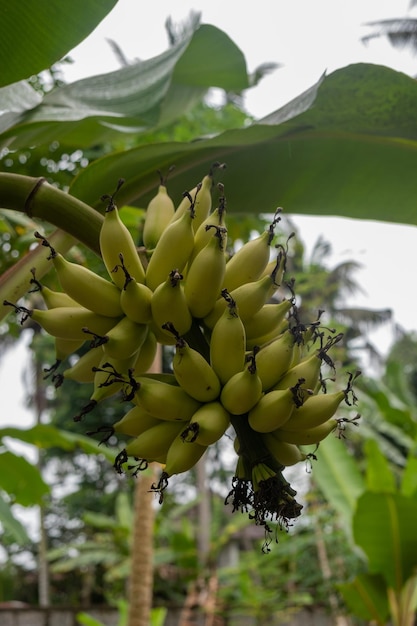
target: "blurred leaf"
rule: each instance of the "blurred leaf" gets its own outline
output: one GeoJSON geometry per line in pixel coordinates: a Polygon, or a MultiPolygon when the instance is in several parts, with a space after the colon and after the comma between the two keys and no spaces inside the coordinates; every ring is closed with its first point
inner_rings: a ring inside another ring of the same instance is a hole
{"type": "Polygon", "coordinates": [[[366,456],[366,482],[368,491],[387,493],[395,493],[396,489],[395,478],[392,472],[388,461],[385,455],[383,454],[375,440],[369,439],[365,441],[364,448],[366,456]]]}
{"type": "Polygon", "coordinates": [[[410,454],[407,460],[406,465],[402,473],[401,490],[402,495],[408,497],[416,497],[417,493],[417,458],[410,454]]]}
{"type": "Polygon", "coordinates": [[[0,86],[17,82],[50,67],[90,34],[116,4],[117,0],[73,0],[67,4],[59,0],[49,0],[45,3],[41,0],[20,0],[16,3],[5,0],[0,1],[0,64],[1,70],[0,86]]]}
{"type": "Polygon", "coordinates": [[[385,625],[389,615],[389,609],[385,583],[383,576],[379,574],[371,574],[363,573],[356,576],[355,579],[348,583],[337,585],[349,610],[356,616],[369,621],[373,620],[377,624],[381,626],[385,625]]]}
{"type": "Polygon", "coordinates": [[[358,498],[365,488],[365,483],[354,458],[347,450],[343,440],[335,437],[328,437],[321,443],[317,452],[317,462],[314,462],[312,476],[328,502],[331,502],[332,506],[342,517],[347,529],[350,526],[358,498]]]}
{"type": "Polygon", "coordinates": [[[10,494],[14,502],[21,504],[23,506],[31,506],[42,503],[42,498],[49,492],[49,487],[44,481],[38,469],[23,457],[15,454],[9,451],[4,451],[0,453],[0,488],[10,494]]]}
{"type": "Polygon", "coordinates": [[[368,558],[370,573],[383,575],[388,586],[399,592],[402,588],[406,580],[412,576],[417,566],[417,535],[415,531],[415,521],[417,517],[417,501],[402,495],[375,493],[367,491],[359,497],[356,511],[353,520],[353,532],[355,543],[361,547],[368,558]]]}
{"type": "Polygon", "coordinates": [[[0,524],[12,537],[19,545],[23,545],[29,543],[29,538],[26,530],[19,520],[15,517],[9,504],[0,493],[0,524]]]}

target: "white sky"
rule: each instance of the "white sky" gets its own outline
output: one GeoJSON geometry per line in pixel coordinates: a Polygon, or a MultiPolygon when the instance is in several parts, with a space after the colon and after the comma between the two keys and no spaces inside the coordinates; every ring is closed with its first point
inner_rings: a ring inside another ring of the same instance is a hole
{"type": "MultiPolygon", "coordinates": [[[[236,0],[183,0],[175,5],[167,0],[157,0],[145,6],[137,0],[119,0],[116,7],[88,38],[70,54],[75,62],[65,70],[65,79],[69,81],[117,69],[119,65],[107,41],[111,38],[118,43],[129,59],[151,57],[164,51],[168,45],[164,24],[167,17],[171,15],[175,22],[184,20],[192,10],[200,12],[204,23],[210,23],[224,30],[243,51],[250,71],[263,62],[276,62],[284,65],[247,94],[245,104],[247,111],[260,118],[281,106],[316,82],[324,71],[331,72],[350,63],[363,62],[382,64],[410,74],[417,73],[417,59],[408,52],[395,50],[384,40],[376,40],[364,47],[359,38],[368,31],[364,24],[368,21],[417,14],[408,12],[408,0],[301,0],[258,0],[255,5],[244,5],[236,0]]],[[[410,299],[409,267],[417,265],[417,228],[362,221],[359,229],[356,221],[337,218],[299,217],[295,218],[302,240],[311,247],[321,233],[333,244],[332,264],[354,258],[365,266],[356,276],[365,291],[351,303],[372,308],[393,308],[396,322],[408,330],[417,330],[417,321],[410,299]],[[396,266],[387,263],[387,255],[395,246],[396,266]]],[[[11,366],[12,361],[22,364],[26,361],[22,347],[16,354],[0,361],[0,387],[4,389],[19,388],[20,372],[11,366]]],[[[12,394],[12,410],[1,411],[0,424],[26,424],[29,413],[21,407],[21,402],[12,394]]],[[[391,340],[389,327],[372,335],[382,350],[386,350],[391,340]]]]}

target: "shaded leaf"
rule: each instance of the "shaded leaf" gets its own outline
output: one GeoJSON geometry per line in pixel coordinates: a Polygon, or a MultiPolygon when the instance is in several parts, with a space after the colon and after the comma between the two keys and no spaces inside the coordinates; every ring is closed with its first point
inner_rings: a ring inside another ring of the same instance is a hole
{"type": "Polygon", "coordinates": [[[364,480],[354,459],[347,450],[343,440],[333,437],[328,437],[321,443],[317,453],[317,461],[313,466],[313,477],[328,502],[331,502],[332,506],[342,517],[347,528],[349,528],[355,510],[357,499],[365,488],[364,480]]]}
{"type": "Polygon", "coordinates": [[[247,128],[226,131],[215,137],[186,144],[170,143],[143,146],[121,153],[111,154],[94,162],[79,174],[69,189],[72,194],[101,210],[97,198],[121,177],[127,180],[118,197],[120,206],[124,203],[145,207],[155,191],[154,173],[158,168],[164,170],[173,165],[177,166],[170,178],[170,193],[177,203],[181,199],[184,189],[189,189],[204,176],[214,161],[226,162],[228,168],[221,175],[228,194],[228,211],[272,213],[278,205],[295,214],[332,215],[416,224],[417,218],[413,200],[417,193],[417,180],[414,174],[417,166],[417,151],[414,141],[417,137],[417,83],[409,77],[379,65],[354,64],[330,74],[318,87],[316,98],[308,110],[280,125],[254,124],[247,128]],[[252,204],[256,185],[256,207],[252,204]]]}
{"type": "Polygon", "coordinates": [[[392,472],[388,461],[386,457],[381,451],[376,441],[369,438],[365,443],[364,448],[367,462],[366,465],[366,482],[368,491],[387,493],[395,493],[396,489],[395,478],[392,472]]]}
{"type": "Polygon", "coordinates": [[[378,574],[374,575],[366,573],[356,575],[355,579],[348,583],[337,585],[348,608],[354,615],[366,620],[373,620],[381,626],[385,625],[389,615],[389,609],[387,596],[385,582],[382,576],[378,574]]]}
{"type": "Polygon", "coordinates": [[[374,493],[367,491],[359,497],[355,514],[353,520],[353,532],[355,543],[361,547],[368,558],[370,573],[383,575],[388,586],[399,592],[407,579],[411,577],[417,566],[417,536],[415,530],[415,521],[417,517],[417,501],[401,495],[374,493]]]}
{"type": "Polygon", "coordinates": [[[38,469],[23,457],[9,451],[0,452],[0,488],[10,494],[15,502],[25,506],[30,506],[40,504],[43,498],[49,491],[49,487],[44,481],[38,469]]]}
{"type": "Polygon", "coordinates": [[[19,545],[24,545],[30,541],[25,528],[18,519],[14,516],[11,508],[0,492],[0,524],[11,536],[19,545]]]}
{"type": "Polygon", "coordinates": [[[401,492],[403,496],[410,497],[416,497],[417,493],[417,457],[410,454],[407,460],[406,465],[402,473],[401,488],[401,492]]]}
{"type": "Polygon", "coordinates": [[[64,3],[60,0],[50,0],[46,3],[41,0],[20,0],[16,3],[4,0],[0,1],[0,65],[2,69],[0,77],[0,86],[17,82],[50,67],[90,34],[94,29],[116,4],[117,0],[73,0],[69,3],[64,3]]]}

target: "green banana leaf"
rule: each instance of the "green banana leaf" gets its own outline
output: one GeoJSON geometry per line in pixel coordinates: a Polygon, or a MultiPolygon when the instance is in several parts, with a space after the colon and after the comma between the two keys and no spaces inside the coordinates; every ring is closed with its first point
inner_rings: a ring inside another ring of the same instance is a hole
{"type": "Polygon", "coordinates": [[[170,193],[178,203],[184,192],[200,180],[214,161],[226,162],[227,168],[222,176],[230,212],[272,212],[281,205],[287,213],[340,216],[417,224],[415,201],[417,193],[417,82],[408,76],[381,66],[365,64],[354,64],[336,71],[319,81],[307,94],[303,94],[274,114],[246,128],[227,131],[217,136],[189,143],[171,143],[147,145],[106,156],[94,162],[79,174],[71,186],[70,193],[101,210],[99,199],[102,194],[111,191],[120,177],[127,180],[118,197],[119,204],[127,203],[145,207],[156,190],[156,169],[167,171],[172,164],[176,166],[169,183],[170,193]]]}
{"type": "Polygon", "coordinates": [[[1,525],[19,545],[26,545],[30,540],[25,528],[22,524],[13,514],[11,506],[5,499],[0,492],[0,515],[1,525]]]}
{"type": "Polygon", "coordinates": [[[87,436],[62,430],[48,424],[38,424],[27,429],[11,427],[0,428],[0,440],[5,437],[9,437],[42,448],[58,447],[69,452],[78,448],[89,454],[99,454],[105,456],[109,461],[113,461],[117,451],[111,449],[101,445],[87,436]]]}
{"type": "Polygon", "coordinates": [[[382,574],[387,586],[399,593],[405,583],[415,572],[417,565],[417,535],[415,531],[415,521],[417,517],[417,500],[399,494],[383,493],[374,493],[366,490],[359,498],[353,520],[353,534],[356,545],[360,546],[368,558],[369,574],[382,574]]]}
{"type": "Polygon", "coordinates": [[[192,15],[181,37],[175,44],[158,56],[131,64],[116,71],[83,79],[54,89],[41,99],[27,83],[11,86],[0,91],[0,102],[5,113],[0,116],[0,145],[6,145],[10,150],[59,141],[62,146],[71,145],[75,150],[114,139],[122,132],[136,134],[169,124],[201,100],[210,87],[216,87],[231,91],[242,91],[250,86],[244,55],[224,32],[212,25],[199,25],[199,15],[192,15]]]}
{"type": "Polygon", "coordinates": [[[352,614],[368,621],[372,620],[380,626],[385,626],[389,615],[389,607],[384,578],[379,574],[374,575],[366,573],[358,574],[351,582],[338,585],[338,588],[341,593],[346,604],[352,614]]]}
{"type": "Polygon", "coordinates": [[[13,501],[24,506],[33,506],[41,503],[44,496],[49,493],[49,487],[44,481],[39,471],[24,457],[7,450],[3,450],[0,454],[0,489],[12,495],[13,501]]]}
{"type": "Polygon", "coordinates": [[[381,450],[377,442],[372,439],[367,439],[364,444],[364,450],[366,458],[366,481],[367,489],[373,492],[392,493],[396,493],[396,480],[394,476],[389,462],[386,456],[381,450]]]}
{"type": "Polygon", "coordinates": [[[317,461],[313,461],[312,476],[314,481],[322,492],[326,499],[341,516],[346,532],[350,536],[350,529],[358,498],[365,489],[365,483],[354,457],[347,450],[344,440],[331,436],[320,443],[317,453],[317,461]]]}
{"type": "Polygon", "coordinates": [[[90,34],[102,20],[116,5],[117,0],[73,0],[67,3],[60,0],[20,0],[16,2],[0,0],[0,87],[25,79],[50,67],[90,34]]]}

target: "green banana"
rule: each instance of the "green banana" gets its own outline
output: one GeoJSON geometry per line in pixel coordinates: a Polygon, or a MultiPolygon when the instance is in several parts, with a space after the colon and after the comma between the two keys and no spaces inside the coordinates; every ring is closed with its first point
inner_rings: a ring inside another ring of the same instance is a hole
{"type": "MultiPolygon", "coordinates": [[[[115,193],[111,196],[107,195],[102,196],[102,200],[110,200],[105,212],[103,224],[100,231],[99,240],[101,255],[110,277],[115,284],[122,290],[125,283],[125,277],[119,272],[114,270],[120,262],[120,254],[122,254],[126,269],[130,276],[132,276],[136,282],[145,283],[145,270],[142,263],[135,243],[129,230],[120,218],[119,210],[114,202],[115,193]]],[[[117,185],[116,193],[124,181],[121,179],[117,185]]]]}
{"type": "Polygon", "coordinates": [[[162,476],[166,479],[167,478],[174,475],[183,473],[192,469],[201,458],[207,450],[207,446],[202,445],[196,442],[184,442],[180,431],[173,440],[167,452],[165,465],[162,476]]]}
{"type": "Polygon", "coordinates": [[[244,325],[240,317],[236,303],[224,289],[222,295],[226,302],[226,308],[212,330],[210,340],[210,363],[220,380],[221,384],[225,384],[233,375],[243,370],[245,365],[246,353],[246,338],[244,325]]]}
{"type": "Polygon", "coordinates": [[[190,206],[190,200],[194,203],[195,218],[193,222],[193,230],[195,233],[211,212],[212,202],[211,190],[212,188],[214,171],[219,168],[225,168],[224,164],[220,164],[219,162],[215,162],[211,167],[209,172],[192,190],[185,194],[175,213],[174,219],[179,219],[184,212],[187,212],[190,206]]]}
{"type": "Polygon", "coordinates": [[[173,219],[175,212],[175,207],[173,201],[168,193],[166,185],[166,180],[159,171],[160,179],[160,183],[156,195],[152,198],[147,206],[142,236],[144,245],[148,251],[153,250],[156,246],[163,232],[169,223],[173,219]]]}
{"type": "Polygon", "coordinates": [[[220,396],[220,400],[225,409],[233,415],[241,415],[247,413],[255,406],[262,396],[262,383],[257,373],[255,358],[254,354],[250,359],[249,363],[242,371],[235,374],[226,382],[222,389],[220,396]]]}
{"type": "Polygon", "coordinates": [[[134,406],[125,413],[123,417],[114,423],[112,427],[114,432],[117,434],[125,435],[129,437],[137,437],[144,432],[154,426],[160,424],[160,420],[150,415],[139,406],[134,406]]]}
{"type": "Polygon", "coordinates": [[[216,226],[208,226],[207,229],[214,228],[214,233],[208,243],[201,249],[188,268],[185,282],[184,291],[187,304],[192,316],[200,319],[205,317],[213,308],[219,295],[226,264],[225,253],[225,248],[226,230],[216,226]]]}
{"type": "Polygon", "coordinates": [[[262,438],[265,444],[272,457],[281,465],[285,467],[292,466],[307,459],[307,455],[303,452],[300,449],[296,444],[289,443],[278,439],[274,436],[274,433],[265,433],[262,438]]]}
{"type": "Polygon", "coordinates": [[[325,422],[315,427],[302,430],[290,430],[283,428],[279,428],[274,431],[274,437],[282,441],[298,445],[314,445],[319,443],[338,428],[339,424],[338,420],[334,418],[330,418],[325,422]]]}
{"type": "Polygon", "coordinates": [[[222,437],[230,425],[230,415],[219,401],[205,402],[194,414],[186,428],[182,431],[181,436],[185,442],[196,442],[202,445],[207,446],[214,444],[222,437]]]}
{"type": "Polygon", "coordinates": [[[162,420],[171,421],[189,421],[195,412],[202,404],[190,396],[180,387],[175,386],[165,382],[150,379],[145,376],[141,376],[136,379],[137,388],[133,398],[133,402],[141,406],[150,414],[162,420]]]}
{"type": "Polygon", "coordinates": [[[179,218],[171,222],[165,229],[151,255],[146,271],[146,284],[153,292],[162,283],[166,280],[172,270],[177,269],[180,273],[184,268],[194,247],[194,235],[192,225],[194,214],[194,207],[191,203],[190,210],[186,212],[179,218]]]}
{"type": "Polygon", "coordinates": [[[188,263],[191,264],[193,260],[200,250],[208,243],[211,238],[211,227],[215,227],[226,228],[225,218],[226,208],[226,203],[223,191],[224,191],[224,187],[220,182],[218,185],[221,195],[219,199],[218,205],[199,226],[194,235],[194,247],[188,263]]]}
{"type": "MultiPolygon", "coordinates": [[[[293,358],[293,353],[297,338],[297,336],[293,329],[289,329],[272,341],[261,347],[257,353],[256,360],[258,374],[262,382],[262,387],[263,391],[271,390],[287,372],[293,358]]],[[[286,385],[287,388],[295,385],[298,381],[298,379],[292,384],[286,385]]]]}
{"type": "Polygon", "coordinates": [[[271,432],[284,425],[287,424],[298,402],[297,396],[298,386],[292,388],[283,390],[273,390],[263,395],[257,403],[249,412],[248,417],[248,421],[251,428],[257,432],[264,433],[271,432]]]}
{"type": "Polygon", "coordinates": [[[103,336],[96,337],[98,344],[103,346],[104,355],[114,359],[125,360],[137,354],[143,344],[148,332],[148,326],[144,324],[138,324],[134,322],[128,317],[125,316],[116,324],[103,336]]]}
{"type": "Polygon", "coordinates": [[[181,430],[183,426],[177,422],[159,421],[159,423],[145,430],[125,445],[125,451],[128,457],[133,457],[150,461],[154,460],[167,454],[171,443],[181,430]]]}
{"type": "Polygon", "coordinates": [[[199,352],[191,347],[182,337],[176,336],[175,352],[172,361],[172,368],[175,376],[180,386],[193,398],[201,402],[210,402],[214,400],[219,396],[221,389],[221,384],[219,379],[213,368],[199,352]]]}
{"type": "Polygon", "coordinates": [[[226,267],[223,285],[230,292],[241,285],[258,280],[268,263],[270,256],[270,247],[274,237],[274,230],[277,223],[280,219],[278,215],[281,209],[277,209],[272,222],[267,230],[257,237],[245,243],[228,261],[226,267]]]}
{"type": "Polygon", "coordinates": [[[92,347],[81,355],[73,365],[67,368],[60,374],[54,375],[52,379],[56,386],[60,386],[63,380],[72,380],[81,383],[94,383],[95,372],[93,368],[98,367],[102,361],[103,357],[103,351],[100,345],[99,347],[92,347]]]}
{"type": "Polygon", "coordinates": [[[49,259],[50,257],[57,273],[58,279],[64,291],[80,305],[98,314],[113,317],[118,317],[123,314],[120,302],[120,293],[118,288],[111,282],[85,267],[76,263],[68,261],[49,244],[46,238],[42,236],[39,232],[35,232],[35,237],[41,240],[41,245],[48,247],[50,251],[49,259]]]}
{"type": "Polygon", "coordinates": [[[177,270],[172,270],[168,275],[165,281],[158,286],[153,293],[151,301],[151,309],[153,321],[163,335],[172,340],[172,334],[168,331],[161,328],[169,321],[181,336],[186,334],[190,330],[192,323],[192,317],[187,304],[182,283],[183,277],[181,273],[177,270]]]}
{"type": "Polygon", "coordinates": [[[141,375],[148,371],[154,362],[157,352],[158,346],[156,338],[153,332],[148,327],[148,332],[140,349],[136,355],[136,359],[134,363],[134,369],[135,375],[141,375]]]}
{"type": "Polygon", "coordinates": [[[293,306],[293,302],[292,299],[285,299],[280,302],[268,303],[264,304],[261,309],[250,318],[245,321],[245,328],[247,340],[251,341],[255,338],[265,336],[278,331],[281,327],[283,322],[293,306]]]}

